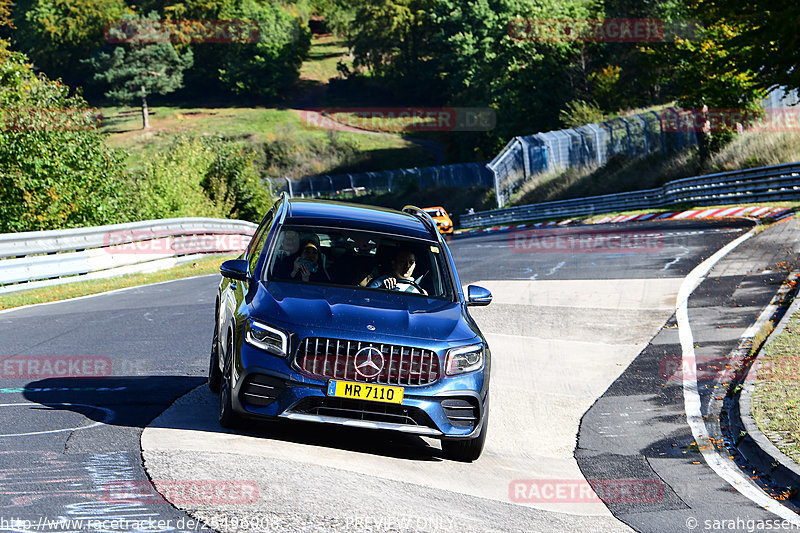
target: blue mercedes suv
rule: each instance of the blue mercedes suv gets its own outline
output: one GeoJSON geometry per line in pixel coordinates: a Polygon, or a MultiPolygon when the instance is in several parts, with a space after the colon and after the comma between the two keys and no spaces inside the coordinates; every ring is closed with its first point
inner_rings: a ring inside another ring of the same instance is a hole
{"type": "Polygon", "coordinates": [[[481,455],[486,437],[491,359],[488,344],[468,312],[468,307],[488,305],[492,297],[487,289],[470,285],[464,293],[449,250],[434,221],[421,209],[409,206],[400,211],[327,201],[281,198],[264,217],[242,257],[222,263],[207,384],[219,397],[219,422],[224,427],[234,427],[242,417],[278,418],[386,430],[439,438],[446,456],[459,461],[474,461],[481,455]]]}

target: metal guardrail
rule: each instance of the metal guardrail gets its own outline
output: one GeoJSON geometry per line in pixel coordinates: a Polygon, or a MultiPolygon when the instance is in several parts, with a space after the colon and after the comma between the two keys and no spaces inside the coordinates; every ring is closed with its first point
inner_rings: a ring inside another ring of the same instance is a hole
{"type": "Polygon", "coordinates": [[[460,221],[462,227],[475,227],[559,218],[572,218],[616,211],[659,208],[684,203],[701,206],[800,199],[800,162],[713,174],[681,179],[670,182],[659,188],[576,199],[547,202],[462,215],[460,221]]]}
{"type": "Polygon", "coordinates": [[[61,230],[0,234],[0,294],[33,288],[139,272],[153,271],[190,261],[207,254],[239,252],[246,246],[258,225],[244,221],[203,218],[180,218],[61,230]]]}

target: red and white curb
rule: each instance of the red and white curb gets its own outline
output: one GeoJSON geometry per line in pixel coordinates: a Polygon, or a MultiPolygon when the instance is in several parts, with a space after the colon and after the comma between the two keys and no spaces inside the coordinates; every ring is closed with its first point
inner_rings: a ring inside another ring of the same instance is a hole
{"type": "MultiPolygon", "coordinates": [[[[591,220],[583,223],[590,224],[637,222],[652,220],[714,219],[725,218],[740,218],[745,217],[776,221],[793,215],[791,208],[749,206],[751,207],[735,207],[700,209],[672,212],[625,215],[604,218],[597,220],[591,220]]],[[[497,226],[478,229],[464,230],[456,230],[454,234],[463,235],[518,229],[563,226],[584,222],[579,220],[568,219],[558,222],[551,221],[543,223],[497,226]]]]}

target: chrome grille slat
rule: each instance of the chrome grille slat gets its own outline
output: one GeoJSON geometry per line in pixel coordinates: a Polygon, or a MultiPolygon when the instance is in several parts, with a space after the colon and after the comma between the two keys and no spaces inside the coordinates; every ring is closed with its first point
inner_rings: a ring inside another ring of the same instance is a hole
{"type": "Polygon", "coordinates": [[[428,385],[437,381],[441,375],[440,362],[436,353],[430,350],[420,348],[398,345],[373,343],[364,341],[309,337],[299,344],[295,357],[296,365],[302,370],[319,378],[348,380],[389,385],[414,387],[428,385]],[[372,347],[379,349],[384,358],[384,366],[377,378],[367,379],[357,373],[355,367],[356,354],[364,347],[372,347]]]}
{"type": "Polygon", "coordinates": [[[339,369],[340,345],[340,341],[338,339],[336,342],[336,353],[334,367],[333,374],[337,376],[339,369]]]}

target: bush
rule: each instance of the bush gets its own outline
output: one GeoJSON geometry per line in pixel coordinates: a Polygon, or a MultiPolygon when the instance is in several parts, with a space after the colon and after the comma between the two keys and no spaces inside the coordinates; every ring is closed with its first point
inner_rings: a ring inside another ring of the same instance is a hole
{"type": "Polygon", "coordinates": [[[255,222],[259,221],[272,201],[268,191],[257,176],[253,151],[237,143],[220,139],[181,137],[167,150],[159,154],[134,175],[129,187],[133,208],[132,217],[138,219],[153,219],[177,217],[195,217],[241,218],[255,222]]]}
{"type": "Polygon", "coordinates": [[[69,88],[62,83],[35,76],[24,54],[6,52],[0,55],[0,199],[0,232],[39,230],[102,224],[124,221],[127,216],[120,211],[120,185],[125,181],[121,155],[105,146],[103,136],[96,131],[95,117],[81,96],[69,94],[69,88]]]}
{"type": "Polygon", "coordinates": [[[331,172],[332,169],[341,169],[346,168],[356,163],[358,148],[338,132],[328,131],[323,138],[310,135],[298,135],[298,130],[293,127],[278,128],[275,134],[268,135],[268,141],[263,144],[264,169],[269,176],[278,176],[297,177],[331,172]]]}

